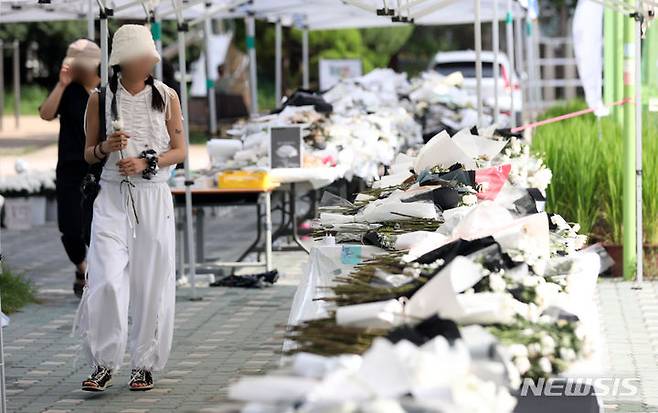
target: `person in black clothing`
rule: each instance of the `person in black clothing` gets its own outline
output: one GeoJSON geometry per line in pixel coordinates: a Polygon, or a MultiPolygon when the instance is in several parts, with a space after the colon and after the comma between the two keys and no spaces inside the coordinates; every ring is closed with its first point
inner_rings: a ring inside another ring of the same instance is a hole
{"type": "Polygon", "coordinates": [[[84,127],[84,117],[89,95],[99,84],[98,68],[100,63],[100,48],[88,39],[79,39],[69,46],[59,74],[59,81],[39,109],[41,119],[52,120],[59,117],[60,127],[58,142],[58,160],[56,170],[56,193],[58,209],[58,224],[64,248],[71,262],[76,266],[75,279],[73,287],[74,292],[79,298],[82,294],[85,281],[86,263],[86,252],[89,242],[92,208],[91,202],[84,202],[80,188],[82,181],[88,171],[89,166],[84,159],[85,136],[84,127]]]}

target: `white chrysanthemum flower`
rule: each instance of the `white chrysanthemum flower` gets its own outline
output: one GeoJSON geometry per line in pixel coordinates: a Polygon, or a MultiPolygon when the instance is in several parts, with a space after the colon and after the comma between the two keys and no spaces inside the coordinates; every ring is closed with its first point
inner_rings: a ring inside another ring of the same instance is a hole
{"type": "Polygon", "coordinates": [[[14,168],[16,173],[19,174],[25,173],[30,169],[29,162],[22,158],[16,159],[14,164],[14,168]]]}
{"type": "Polygon", "coordinates": [[[545,191],[548,187],[552,179],[552,171],[547,168],[543,168],[536,172],[533,176],[529,178],[529,184],[533,187],[538,189],[541,191],[545,191]]]}
{"type": "Polygon", "coordinates": [[[548,374],[552,372],[552,364],[550,360],[546,357],[541,357],[538,362],[538,364],[540,368],[543,372],[548,374]]]}
{"type": "Polygon", "coordinates": [[[467,194],[469,195],[464,195],[462,198],[462,203],[467,206],[475,205],[477,202],[477,196],[473,194],[467,194]]]}
{"type": "Polygon", "coordinates": [[[542,354],[546,355],[553,354],[555,350],[556,344],[555,340],[550,336],[548,335],[543,335],[540,340],[542,348],[542,354]]]}
{"type": "Polygon", "coordinates": [[[543,324],[547,324],[552,322],[552,318],[550,316],[546,315],[541,315],[539,319],[539,323],[543,324]]]}
{"type": "Polygon", "coordinates": [[[527,320],[528,320],[534,323],[538,322],[539,318],[541,315],[541,310],[538,306],[533,303],[529,303],[527,307],[527,312],[526,316],[527,320]]]}
{"type": "Polygon", "coordinates": [[[489,285],[493,292],[501,292],[505,290],[507,285],[505,281],[501,275],[496,273],[492,273],[494,274],[489,275],[489,285]]]}
{"type": "Polygon", "coordinates": [[[514,358],[514,364],[519,371],[520,375],[525,373],[531,368],[531,364],[528,358],[521,356],[523,357],[518,357],[514,358]]]}
{"type": "Polygon", "coordinates": [[[512,137],[511,140],[511,149],[512,153],[517,154],[521,153],[522,149],[521,143],[520,142],[516,137],[512,137]]]}
{"type": "Polygon", "coordinates": [[[124,127],[123,122],[121,118],[119,118],[112,121],[112,127],[115,132],[123,130],[124,127]]]}
{"type": "Polygon", "coordinates": [[[529,355],[532,357],[535,357],[541,354],[541,345],[538,343],[532,343],[527,346],[529,355]]]}
{"type": "Polygon", "coordinates": [[[528,275],[523,278],[522,283],[523,286],[528,288],[535,287],[539,284],[539,277],[532,275],[528,275]]]}
{"type": "Polygon", "coordinates": [[[507,347],[507,348],[509,352],[512,357],[528,357],[529,354],[528,349],[525,345],[519,344],[513,344],[507,347]]]}
{"type": "Polygon", "coordinates": [[[566,361],[571,362],[575,360],[577,356],[575,351],[573,349],[569,348],[561,348],[559,353],[561,358],[566,361]]]}

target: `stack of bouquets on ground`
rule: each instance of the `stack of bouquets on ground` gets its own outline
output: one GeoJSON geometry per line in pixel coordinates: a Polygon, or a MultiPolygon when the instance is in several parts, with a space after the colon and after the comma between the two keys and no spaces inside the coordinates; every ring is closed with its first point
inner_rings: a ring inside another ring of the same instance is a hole
{"type": "MultiPolygon", "coordinates": [[[[406,92],[403,101],[407,110],[413,113],[422,126],[424,134],[444,129],[455,132],[477,123],[478,119],[477,104],[477,97],[473,90],[463,88],[464,79],[460,71],[447,76],[442,75],[434,71],[426,71],[411,80],[406,92]]],[[[490,99],[484,99],[483,104],[483,118],[481,124],[493,124],[493,117],[494,107],[490,99]]],[[[510,118],[508,114],[499,113],[497,125],[503,127],[508,126],[510,118]]]]}
{"type": "Polygon", "coordinates": [[[413,113],[403,107],[400,98],[410,87],[405,73],[396,73],[389,69],[375,69],[366,75],[356,78],[343,80],[323,94],[323,98],[334,107],[326,131],[327,143],[339,150],[338,164],[346,166],[346,179],[356,176],[370,182],[380,176],[380,165],[388,166],[392,164],[397,154],[406,150],[416,148],[422,144],[422,130],[413,113]]]}
{"type": "Polygon", "coordinates": [[[350,203],[335,197],[325,199],[316,228],[316,237],[324,241],[378,245],[382,252],[357,264],[349,275],[336,277],[328,291],[318,291],[315,298],[325,304],[327,317],[304,320],[288,328],[287,339],[291,341],[284,367],[268,376],[241,379],[229,389],[231,398],[247,402],[243,412],[512,412],[518,399],[514,396],[525,378],[533,380],[568,375],[591,362],[598,339],[594,292],[600,264],[598,255],[585,247],[586,238],[578,233],[578,225],[568,223],[558,215],[543,212],[544,194],[552,173],[529,153],[527,145],[515,138],[500,137],[491,129],[477,131],[463,130],[451,137],[445,131],[432,138],[414,157],[399,155],[389,173],[350,203]]]}
{"type": "Polygon", "coordinates": [[[301,91],[290,97],[280,112],[234,125],[229,133],[241,142],[241,146],[224,167],[229,168],[256,166],[265,168],[268,164],[268,127],[273,126],[301,125],[304,129],[304,167],[337,167],[349,181],[355,176],[370,181],[380,177],[380,167],[390,165],[398,153],[422,144],[421,128],[414,116],[400,105],[399,94],[408,84],[406,77],[389,70],[376,70],[360,78],[344,80],[323,95],[308,93],[306,100],[296,98],[305,92],[301,91]],[[300,101],[308,104],[300,106],[300,101]]]}
{"type": "MultiPolygon", "coordinates": [[[[389,69],[376,69],[361,77],[344,79],[322,94],[305,91],[298,91],[288,98],[279,112],[236,124],[229,132],[237,145],[230,145],[232,153],[227,163],[223,158],[221,164],[225,168],[268,167],[268,127],[297,124],[304,127],[304,168],[333,166],[350,181],[355,176],[368,181],[376,180],[381,174],[381,167],[391,165],[398,153],[416,150],[422,143],[422,136],[437,130],[457,131],[477,122],[477,101],[473,91],[462,88],[464,79],[459,72],[446,77],[434,71],[424,72],[410,81],[405,73],[397,73],[389,69]]],[[[484,123],[490,123],[493,118],[493,108],[485,102],[484,109],[484,123]]],[[[509,117],[501,114],[498,121],[498,126],[506,126],[509,117]]],[[[210,145],[225,145],[226,143],[213,140],[210,145]]]]}

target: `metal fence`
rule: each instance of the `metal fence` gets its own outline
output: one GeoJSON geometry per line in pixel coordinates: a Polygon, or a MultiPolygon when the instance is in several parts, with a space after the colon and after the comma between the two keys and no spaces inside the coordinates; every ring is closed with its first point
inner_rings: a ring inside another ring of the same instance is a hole
{"type": "Polygon", "coordinates": [[[535,70],[540,76],[529,77],[528,86],[530,90],[526,93],[528,108],[534,112],[540,112],[554,105],[566,102],[582,95],[581,81],[578,77],[577,67],[573,49],[573,42],[571,37],[547,37],[539,35],[536,39],[537,44],[535,49],[539,55],[536,61],[536,67],[528,70],[535,70]]]}

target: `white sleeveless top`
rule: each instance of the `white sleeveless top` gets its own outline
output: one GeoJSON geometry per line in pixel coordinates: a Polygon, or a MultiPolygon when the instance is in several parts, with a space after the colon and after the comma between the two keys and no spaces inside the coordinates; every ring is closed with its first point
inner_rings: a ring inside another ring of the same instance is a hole
{"type": "MultiPolygon", "coordinates": [[[[170,149],[170,137],[167,129],[166,122],[171,116],[170,104],[171,98],[176,92],[158,80],[154,80],[154,85],[159,91],[165,102],[165,108],[164,112],[153,109],[151,103],[152,87],[147,85],[144,89],[135,95],[133,95],[125,89],[119,80],[117,90],[117,111],[123,125],[123,130],[129,137],[127,146],[123,151],[124,157],[138,157],[143,150],[154,149],[157,154],[164,153],[170,149]]],[[[125,178],[120,174],[116,162],[121,159],[120,151],[116,151],[109,154],[100,178],[110,181],[120,181],[125,178]]],[[[132,180],[157,183],[167,181],[171,171],[175,166],[161,167],[156,175],[150,180],[144,180],[140,174],[130,176],[132,180]]],[[[112,92],[107,86],[105,107],[106,129],[107,136],[113,133],[111,110],[112,92]]]]}

